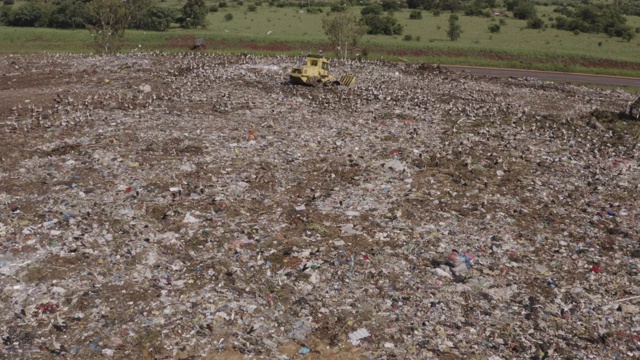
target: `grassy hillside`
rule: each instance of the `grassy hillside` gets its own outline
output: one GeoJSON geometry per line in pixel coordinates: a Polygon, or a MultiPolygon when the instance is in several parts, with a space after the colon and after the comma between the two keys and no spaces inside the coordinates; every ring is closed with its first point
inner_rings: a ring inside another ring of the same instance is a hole
{"type": "MultiPolygon", "coordinates": [[[[410,10],[404,9],[393,14],[405,28],[403,34],[395,36],[365,35],[362,44],[369,57],[412,60],[457,64],[518,67],[571,71],[584,71],[624,75],[640,75],[640,36],[629,42],[601,34],[579,34],[548,28],[540,30],[526,29],[526,21],[510,18],[488,18],[459,16],[463,32],[460,40],[453,42],[447,39],[446,32],[449,12],[437,17],[425,11],[421,20],[409,20],[410,10]],[[501,20],[505,21],[499,33],[489,33],[488,26],[501,20]],[[407,35],[411,36],[412,41],[405,41],[407,35]]],[[[249,51],[297,54],[316,50],[320,48],[330,49],[322,27],[322,17],[331,16],[326,6],[320,14],[309,14],[304,9],[271,7],[265,2],[254,13],[247,10],[248,3],[239,6],[229,2],[230,6],[208,15],[207,29],[186,30],[175,27],[166,32],[127,31],[122,47],[123,51],[144,50],[182,51],[189,48],[195,38],[204,38],[210,51],[241,51],[250,44],[257,43],[264,46],[248,46],[249,51]],[[234,15],[231,21],[224,20],[227,14],[234,15]]],[[[94,52],[94,43],[88,31],[0,27],[0,53],[55,51],[66,52],[94,52]]],[[[538,13],[546,23],[553,14],[554,6],[538,6],[538,13]]],[[[640,26],[640,17],[629,16],[626,21],[633,27],[640,26]]],[[[161,4],[179,8],[183,2],[173,0],[161,4]]],[[[348,10],[358,14],[361,8],[355,7],[348,10]]]]}

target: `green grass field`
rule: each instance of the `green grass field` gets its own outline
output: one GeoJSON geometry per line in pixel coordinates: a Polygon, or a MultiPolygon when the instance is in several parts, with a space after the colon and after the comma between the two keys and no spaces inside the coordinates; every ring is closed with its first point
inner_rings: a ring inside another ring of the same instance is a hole
{"type": "MultiPolygon", "coordinates": [[[[546,55],[550,53],[565,56],[583,56],[637,62],[640,51],[640,39],[636,38],[629,43],[616,38],[609,38],[603,34],[583,34],[575,35],[570,32],[552,29],[540,30],[525,29],[527,21],[514,19],[505,19],[507,25],[502,27],[500,33],[492,34],[487,30],[490,24],[497,23],[497,19],[492,20],[485,18],[460,16],[463,33],[461,38],[455,42],[448,40],[446,33],[448,14],[435,17],[428,13],[423,13],[423,20],[409,20],[409,9],[394,13],[405,29],[402,36],[365,36],[364,42],[378,46],[415,49],[431,48],[440,49],[465,49],[507,52],[529,55],[546,55]],[[405,34],[411,35],[414,39],[419,37],[420,41],[402,41],[405,34]]],[[[262,5],[256,13],[246,12],[244,8],[232,8],[210,14],[208,30],[222,38],[229,39],[284,41],[296,41],[323,42],[327,40],[322,30],[321,18],[327,14],[312,15],[298,12],[301,10],[290,8],[270,8],[262,5]],[[231,22],[224,21],[224,15],[228,12],[232,13],[234,18],[231,22]],[[272,30],[271,36],[265,35],[272,30]]],[[[640,18],[632,17],[628,22],[640,24],[640,18]]]]}
{"type": "MultiPolygon", "coordinates": [[[[454,42],[447,39],[446,32],[449,12],[437,17],[424,11],[422,20],[409,20],[409,10],[396,11],[395,16],[404,27],[403,35],[396,36],[366,35],[361,43],[368,49],[369,57],[450,64],[494,66],[602,73],[618,75],[640,76],[640,35],[628,42],[601,34],[575,34],[550,28],[542,30],[525,29],[526,21],[507,18],[499,33],[490,34],[488,25],[498,23],[498,18],[487,18],[459,16],[463,32],[461,38],[454,42]],[[404,35],[411,35],[413,41],[403,41],[404,35]]],[[[287,7],[283,8],[270,7],[265,3],[254,12],[248,12],[246,3],[242,6],[230,6],[208,16],[208,25],[206,29],[185,30],[176,27],[166,32],[127,31],[122,48],[124,52],[136,49],[142,50],[185,51],[191,38],[204,38],[207,44],[224,44],[210,47],[209,51],[241,52],[247,43],[257,43],[265,45],[253,52],[276,54],[300,54],[328,47],[327,39],[322,28],[322,17],[330,16],[328,7],[323,8],[324,13],[308,14],[303,9],[287,7]],[[228,12],[234,16],[230,22],[223,18],[228,12]],[[289,44],[288,48],[268,45],[289,44]]],[[[95,45],[88,31],[0,27],[0,53],[33,52],[94,52],[95,45]]],[[[538,13],[547,23],[554,6],[539,6],[538,13]]],[[[635,27],[640,25],[640,17],[628,17],[628,24],[635,27]]],[[[166,2],[165,6],[179,6],[180,2],[166,2]]],[[[361,8],[350,8],[357,14],[361,8]]]]}

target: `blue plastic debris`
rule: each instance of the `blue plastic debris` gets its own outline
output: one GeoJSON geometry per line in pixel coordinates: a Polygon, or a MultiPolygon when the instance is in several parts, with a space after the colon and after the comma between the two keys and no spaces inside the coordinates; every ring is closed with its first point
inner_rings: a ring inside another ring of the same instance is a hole
{"type": "Polygon", "coordinates": [[[307,354],[312,350],[306,347],[302,347],[299,351],[300,354],[305,355],[307,354]]]}

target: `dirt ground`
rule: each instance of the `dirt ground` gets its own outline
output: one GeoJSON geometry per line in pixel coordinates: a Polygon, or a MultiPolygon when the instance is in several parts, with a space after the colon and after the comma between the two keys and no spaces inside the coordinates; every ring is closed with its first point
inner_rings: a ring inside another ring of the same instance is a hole
{"type": "Polygon", "coordinates": [[[5,311],[0,313],[1,355],[6,358],[235,359],[395,359],[628,358],[640,356],[638,323],[640,308],[634,304],[640,292],[638,232],[640,221],[639,123],[620,116],[633,96],[625,92],[515,78],[502,79],[456,74],[428,65],[391,64],[380,62],[336,62],[333,72],[355,74],[356,87],[300,87],[287,84],[287,71],[302,59],[197,55],[142,54],[110,57],[46,54],[0,56],[0,300],[5,311]],[[371,334],[358,342],[348,339],[359,328],[371,334]]]}

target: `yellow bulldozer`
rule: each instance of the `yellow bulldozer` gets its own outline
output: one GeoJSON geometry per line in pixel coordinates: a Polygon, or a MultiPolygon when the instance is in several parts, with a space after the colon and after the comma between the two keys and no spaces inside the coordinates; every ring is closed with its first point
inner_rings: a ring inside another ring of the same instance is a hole
{"type": "Polygon", "coordinates": [[[339,79],[329,74],[330,68],[329,60],[322,55],[316,55],[308,54],[306,60],[306,64],[301,67],[292,68],[290,75],[290,83],[300,85],[314,86],[325,85],[342,85],[349,86],[355,84],[355,76],[351,75],[343,75],[339,79]]]}

